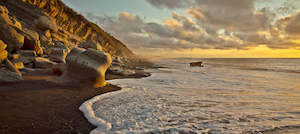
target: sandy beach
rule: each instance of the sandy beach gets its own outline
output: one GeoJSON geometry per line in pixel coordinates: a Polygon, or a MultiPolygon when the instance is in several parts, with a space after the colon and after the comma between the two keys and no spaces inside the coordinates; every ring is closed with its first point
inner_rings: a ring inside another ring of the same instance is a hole
{"type": "Polygon", "coordinates": [[[118,1],[100,0],[89,1],[77,0],[0,0],[0,134],[164,134],[300,134],[300,22],[300,0],[225,0],[167,0],[122,0],[118,1]]]}
{"type": "MultiPolygon", "coordinates": [[[[52,133],[61,134],[81,133],[84,134],[89,133],[95,127],[89,123],[82,113],[77,108],[85,101],[95,96],[109,92],[120,90],[120,88],[110,84],[102,88],[95,89],[89,88],[84,88],[61,86],[47,81],[45,80],[52,76],[24,76],[25,81],[17,83],[3,84],[0,87],[0,108],[1,106],[0,115],[0,134],[15,134],[20,133],[25,134],[54,134],[52,133]]],[[[125,78],[124,77],[116,75],[107,75],[107,79],[125,78]]],[[[137,74],[136,78],[143,76],[137,74]]]]}

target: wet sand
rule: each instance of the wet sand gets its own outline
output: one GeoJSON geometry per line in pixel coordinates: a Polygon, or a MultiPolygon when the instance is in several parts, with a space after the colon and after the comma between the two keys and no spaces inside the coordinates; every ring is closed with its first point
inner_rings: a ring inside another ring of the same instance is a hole
{"type": "MultiPolygon", "coordinates": [[[[0,132],[2,134],[71,134],[75,133],[86,134],[96,127],[89,123],[83,115],[83,113],[78,110],[79,106],[85,101],[95,96],[105,93],[120,90],[120,87],[112,85],[108,85],[102,88],[95,89],[89,88],[68,87],[55,84],[47,81],[47,79],[52,76],[25,76],[25,81],[11,84],[0,84],[0,132]]],[[[124,76],[108,75],[107,79],[125,78],[124,76]]]]}

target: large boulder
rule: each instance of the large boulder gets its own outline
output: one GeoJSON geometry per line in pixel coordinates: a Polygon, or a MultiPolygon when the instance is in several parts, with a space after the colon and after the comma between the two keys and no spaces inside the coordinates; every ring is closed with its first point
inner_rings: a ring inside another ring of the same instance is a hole
{"type": "Polygon", "coordinates": [[[9,13],[6,7],[0,5],[0,38],[7,46],[7,50],[10,52],[17,50],[21,48],[22,48],[24,41],[24,36],[19,33],[22,28],[21,24],[13,17],[8,14],[9,13]]]}
{"type": "Polygon", "coordinates": [[[37,55],[35,51],[33,50],[23,50],[16,52],[18,53],[17,56],[15,54],[15,58],[16,57],[18,58],[14,59],[14,62],[22,62],[26,65],[33,63],[37,55]]]}
{"type": "Polygon", "coordinates": [[[199,62],[192,62],[190,63],[190,67],[204,67],[203,62],[201,61],[199,62]]]}
{"type": "Polygon", "coordinates": [[[39,38],[39,34],[36,32],[28,29],[24,29],[24,42],[23,49],[28,50],[33,50],[37,53],[36,54],[40,56],[43,55],[43,49],[41,47],[39,38]]]}
{"type": "Polygon", "coordinates": [[[90,48],[100,51],[102,51],[102,48],[100,44],[95,42],[96,41],[83,41],[85,42],[81,42],[78,46],[78,47],[87,49],[90,48]]]}
{"type": "Polygon", "coordinates": [[[68,83],[81,83],[81,84],[85,83],[92,86],[92,87],[96,88],[105,86],[107,84],[105,80],[105,73],[112,61],[111,57],[109,54],[93,49],[86,49],[88,50],[77,48],[73,48],[66,58],[67,67],[66,70],[62,76],[61,79],[68,83]]]}
{"type": "Polygon", "coordinates": [[[3,23],[1,24],[0,22],[0,39],[7,44],[7,50],[10,52],[18,50],[22,48],[24,43],[24,36],[17,32],[14,28],[7,24],[3,23]]]}
{"type": "Polygon", "coordinates": [[[5,50],[7,46],[6,45],[1,39],[0,42],[0,62],[1,64],[3,60],[7,58],[8,54],[9,53],[5,50]]]}
{"type": "Polygon", "coordinates": [[[36,27],[44,31],[49,30],[51,30],[53,32],[57,32],[58,30],[58,28],[54,19],[50,18],[46,16],[42,16],[40,17],[36,20],[35,21],[36,27]]]}
{"type": "Polygon", "coordinates": [[[22,76],[21,72],[17,69],[11,61],[7,59],[4,60],[4,64],[6,68],[6,69],[17,74],[22,77],[22,76]]]}
{"type": "Polygon", "coordinates": [[[0,83],[7,82],[16,82],[21,81],[23,80],[21,72],[17,69],[15,67],[8,59],[4,59],[4,61],[3,62],[5,67],[1,68],[0,69],[0,83]]]}
{"type": "Polygon", "coordinates": [[[16,73],[14,72],[8,71],[7,69],[3,68],[1,68],[0,71],[0,83],[7,82],[16,82],[21,81],[24,79],[16,73]]]}
{"type": "Polygon", "coordinates": [[[65,62],[66,57],[70,50],[63,44],[65,43],[59,42],[55,42],[53,46],[51,46],[47,49],[46,53],[51,61],[57,62],[60,63],[65,63],[66,61],[65,62]]]}

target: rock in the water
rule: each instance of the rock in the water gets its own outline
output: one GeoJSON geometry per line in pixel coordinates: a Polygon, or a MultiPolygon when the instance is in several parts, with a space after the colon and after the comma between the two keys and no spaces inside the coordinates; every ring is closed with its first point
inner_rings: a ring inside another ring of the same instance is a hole
{"type": "Polygon", "coordinates": [[[44,16],[39,17],[35,22],[36,26],[36,27],[44,31],[49,30],[51,30],[53,32],[57,32],[58,30],[58,28],[56,24],[55,20],[51,19],[51,18],[44,16]]]}
{"type": "Polygon", "coordinates": [[[121,57],[118,56],[114,57],[114,58],[113,62],[122,64],[123,63],[121,57]]]}
{"type": "Polygon", "coordinates": [[[24,29],[24,38],[25,36],[23,48],[26,50],[33,50],[37,53],[36,54],[40,56],[43,55],[43,49],[41,47],[39,38],[39,34],[34,31],[28,29],[24,29]]]}
{"type": "Polygon", "coordinates": [[[36,57],[34,62],[34,66],[37,68],[50,68],[56,64],[55,62],[49,60],[48,58],[36,57]]]}
{"type": "Polygon", "coordinates": [[[134,75],[135,73],[135,71],[133,70],[125,70],[121,72],[121,75],[126,76],[134,75]]]}
{"type": "Polygon", "coordinates": [[[78,47],[87,49],[90,48],[100,51],[102,51],[102,48],[100,44],[93,41],[85,41],[81,43],[78,45],[78,47]]]}
{"type": "Polygon", "coordinates": [[[135,71],[134,70],[130,70],[126,69],[124,71],[124,69],[113,67],[115,68],[111,68],[110,67],[109,72],[116,75],[125,76],[130,76],[135,74],[135,71]]]}
{"type": "Polygon", "coordinates": [[[9,53],[5,50],[7,46],[6,45],[4,42],[3,43],[1,39],[0,42],[0,62],[1,64],[3,60],[7,58],[8,54],[9,53]]]}
{"type": "Polygon", "coordinates": [[[75,82],[85,83],[89,84],[95,88],[104,86],[107,84],[105,80],[105,73],[107,69],[110,65],[112,61],[111,57],[109,54],[93,49],[86,49],[88,50],[77,48],[73,48],[66,58],[67,66],[66,70],[61,78],[61,80],[66,80],[67,83],[77,83],[75,82]]]}
{"type": "Polygon", "coordinates": [[[199,62],[194,62],[190,63],[190,66],[193,67],[203,67],[203,62],[201,61],[199,62]]]}

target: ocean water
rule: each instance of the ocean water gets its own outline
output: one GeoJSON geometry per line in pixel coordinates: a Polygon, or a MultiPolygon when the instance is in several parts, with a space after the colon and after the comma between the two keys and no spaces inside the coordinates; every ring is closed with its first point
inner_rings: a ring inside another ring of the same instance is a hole
{"type": "Polygon", "coordinates": [[[91,123],[99,127],[90,134],[114,133],[134,133],[159,134],[163,133],[180,134],[201,133],[224,134],[259,133],[300,133],[300,59],[193,59],[165,59],[153,61],[168,68],[153,69],[148,71],[153,73],[151,77],[140,79],[132,79],[112,80],[108,82],[122,87],[122,90],[94,97],[82,104],[80,108],[91,123]],[[197,67],[189,67],[188,63],[195,61],[204,61],[205,65],[203,68],[197,67]]]}

